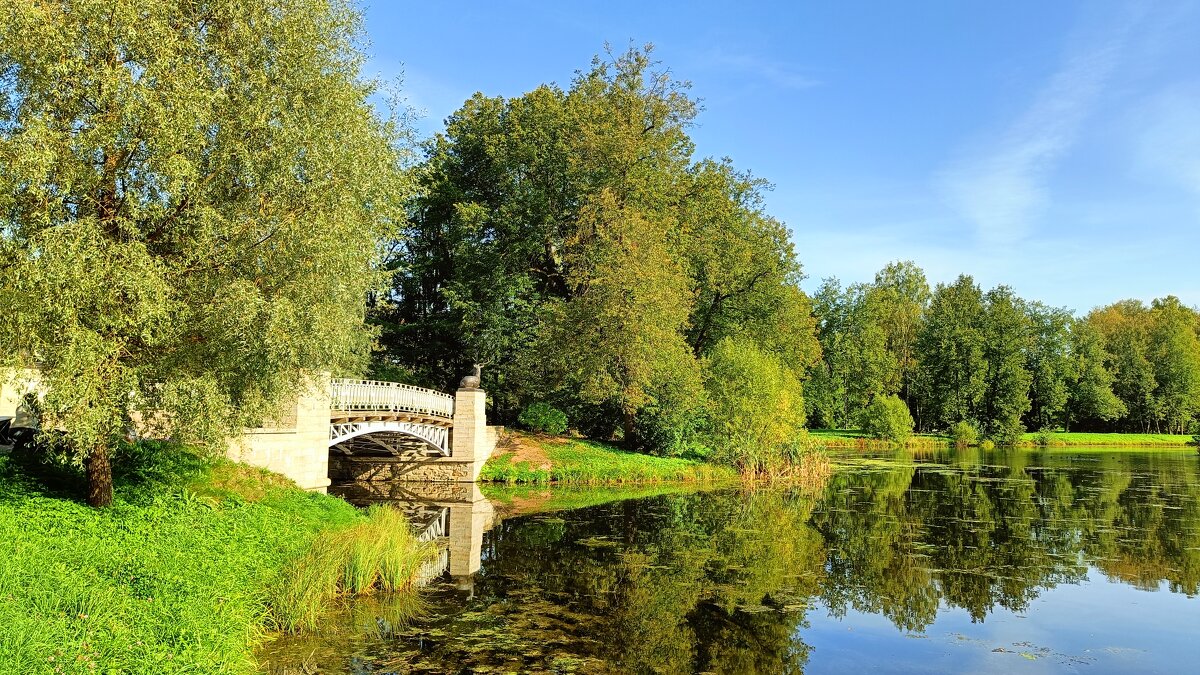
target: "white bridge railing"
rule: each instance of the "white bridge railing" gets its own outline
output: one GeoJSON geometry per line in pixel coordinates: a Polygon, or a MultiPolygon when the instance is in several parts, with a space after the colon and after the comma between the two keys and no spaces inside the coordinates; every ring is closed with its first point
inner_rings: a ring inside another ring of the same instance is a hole
{"type": "Polygon", "coordinates": [[[454,398],[441,392],[399,383],[367,380],[335,379],[332,382],[332,409],[336,411],[369,411],[408,412],[452,419],[454,411],[454,398]]]}

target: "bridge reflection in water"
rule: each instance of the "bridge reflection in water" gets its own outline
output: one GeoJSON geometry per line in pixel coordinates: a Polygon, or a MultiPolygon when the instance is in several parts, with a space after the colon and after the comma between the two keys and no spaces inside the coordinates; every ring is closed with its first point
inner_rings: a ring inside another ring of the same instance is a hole
{"type": "Polygon", "coordinates": [[[497,517],[493,505],[482,493],[476,483],[433,483],[372,481],[337,484],[330,487],[330,492],[358,506],[383,503],[393,505],[403,511],[420,539],[438,543],[438,555],[424,566],[420,574],[420,585],[427,585],[448,573],[459,590],[473,593],[473,576],[481,567],[484,534],[494,526],[497,517]]]}

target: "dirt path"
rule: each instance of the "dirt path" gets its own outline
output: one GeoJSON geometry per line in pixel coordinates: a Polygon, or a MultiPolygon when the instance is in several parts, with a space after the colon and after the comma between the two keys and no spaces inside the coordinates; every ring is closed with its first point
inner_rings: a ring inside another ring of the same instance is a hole
{"type": "Polygon", "coordinates": [[[551,438],[536,438],[521,434],[515,434],[508,437],[501,446],[497,448],[500,454],[512,454],[512,463],[527,462],[534,469],[548,470],[552,468],[552,464],[542,446],[562,444],[564,440],[551,438]]]}

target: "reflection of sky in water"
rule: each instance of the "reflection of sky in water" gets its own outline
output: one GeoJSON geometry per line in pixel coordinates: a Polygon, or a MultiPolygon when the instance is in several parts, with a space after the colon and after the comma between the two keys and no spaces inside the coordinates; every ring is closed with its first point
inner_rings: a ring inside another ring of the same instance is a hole
{"type": "Polygon", "coordinates": [[[794,634],[812,648],[804,673],[882,672],[893,673],[1072,673],[1103,674],[1200,672],[1200,599],[1169,592],[1165,581],[1159,591],[1143,591],[1120,582],[1110,582],[1103,573],[1091,567],[1086,582],[1045,589],[1024,612],[1016,613],[996,606],[983,622],[972,623],[969,613],[961,608],[940,607],[937,618],[923,633],[904,633],[881,615],[850,610],[839,620],[820,605],[808,613],[809,626],[794,634]]]}

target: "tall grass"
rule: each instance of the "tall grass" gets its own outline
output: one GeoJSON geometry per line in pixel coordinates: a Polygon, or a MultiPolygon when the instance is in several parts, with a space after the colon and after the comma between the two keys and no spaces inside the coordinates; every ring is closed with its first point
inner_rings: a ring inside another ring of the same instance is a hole
{"type": "Polygon", "coordinates": [[[824,489],[834,471],[834,466],[828,455],[823,451],[811,451],[806,453],[794,465],[789,480],[799,486],[802,490],[816,492],[824,489]]]}
{"type": "Polygon", "coordinates": [[[421,565],[436,553],[433,543],[417,541],[403,514],[396,508],[386,505],[374,505],[368,510],[365,521],[344,529],[318,538],[307,552],[292,564],[268,592],[272,628],[288,632],[315,629],[332,600],[348,595],[401,591],[412,588],[421,565]]]}

